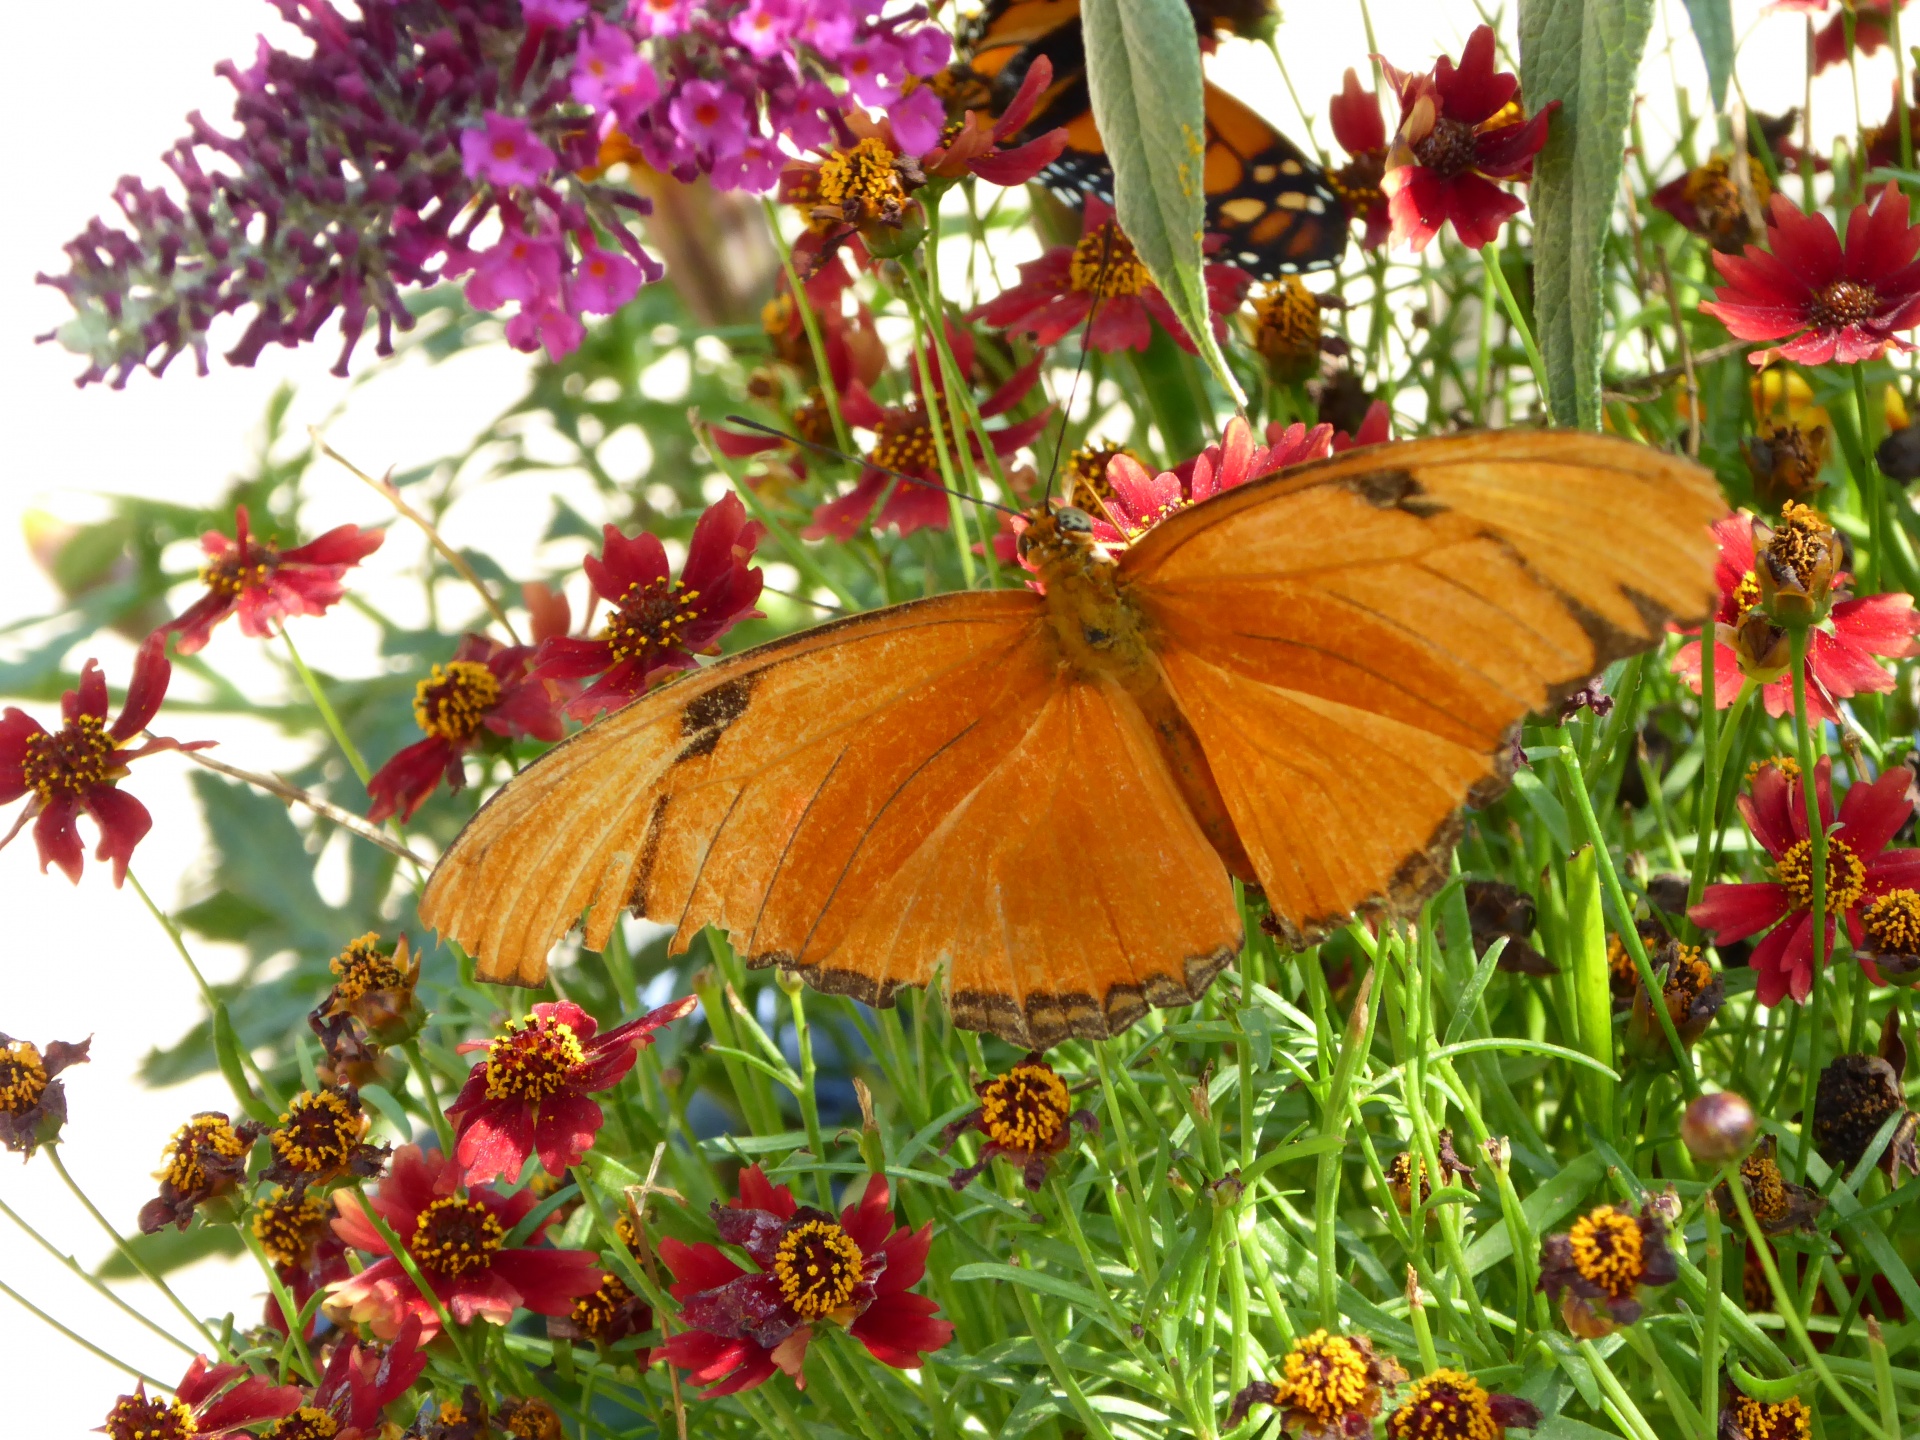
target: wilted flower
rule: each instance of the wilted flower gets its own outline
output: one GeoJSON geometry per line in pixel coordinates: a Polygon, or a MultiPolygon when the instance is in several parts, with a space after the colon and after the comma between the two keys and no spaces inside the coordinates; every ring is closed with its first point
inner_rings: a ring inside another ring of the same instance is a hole
{"type": "MultiPolygon", "coordinates": [[[[389,1174],[367,1201],[400,1241],[457,1324],[481,1320],[505,1325],[517,1307],[544,1315],[567,1315],[578,1297],[592,1293],[600,1283],[600,1258],[590,1251],[554,1249],[536,1244],[546,1226],[539,1226],[524,1247],[504,1248],[507,1237],[539,1201],[528,1189],[505,1194],[489,1187],[459,1186],[455,1161],[410,1144],[396,1151],[389,1174]]],[[[433,1303],[415,1287],[351,1190],[335,1193],[335,1231],[349,1246],[377,1257],[358,1273],[328,1286],[327,1310],[370,1327],[375,1336],[391,1340],[411,1316],[420,1321],[423,1343],[437,1336],[441,1325],[433,1303]]]]}
{"type": "Polygon", "coordinates": [[[1498,938],[1508,941],[1499,958],[1496,968],[1515,973],[1538,975],[1558,974],[1558,967],[1530,944],[1536,921],[1536,907],[1532,896],[1505,882],[1489,880],[1467,880],[1464,889],[1475,955],[1480,956],[1498,938]]]}
{"type": "Polygon", "coordinates": [[[159,1196],[143,1205],[137,1221],[142,1234],[154,1234],[170,1223],[184,1231],[197,1208],[208,1201],[235,1193],[245,1179],[249,1152],[266,1127],[246,1120],[236,1126],[224,1112],[203,1112],[196,1115],[172,1135],[164,1155],[164,1166],[155,1175],[161,1181],[159,1196]]]}
{"type": "MultiPolygon", "coordinates": [[[[634,1293],[618,1269],[603,1270],[600,1287],[591,1294],[579,1297],[568,1316],[548,1318],[547,1330],[550,1337],[592,1341],[609,1346],[653,1327],[653,1313],[646,1301],[634,1293]]],[[[639,1234],[632,1217],[623,1213],[615,1223],[617,1240],[633,1257],[639,1255],[639,1234]]],[[[643,1350],[634,1356],[643,1366],[649,1358],[643,1350]]]]}
{"type": "Polygon", "coordinates": [[[196,750],[212,743],[153,738],[138,746],[126,745],[150,724],[164,699],[171,673],[163,634],[149,637],[137,654],[124,706],[110,727],[107,722],[110,695],[96,660],[88,659],[82,668],[79,687],[62,695],[63,728],[50,733],[18,708],[8,707],[0,717],[0,806],[29,796],[22,813],[0,843],[3,848],[31,821],[42,873],[53,863],[77,885],[84,868],[83,850],[76,821],[85,812],[100,831],[95,860],[112,862],[115,886],[123,884],[132,852],[151,827],[151,816],[143,804],[117,787],[132,761],[162,750],[196,750]]]}
{"type": "MultiPolygon", "coordinates": [[[[1424,1158],[1411,1151],[1402,1151],[1391,1160],[1385,1170],[1387,1186],[1395,1206],[1402,1214],[1410,1215],[1414,1205],[1414,1188],[1417,1175],[1420,1205],[1425,1206],[1431,1198],[1432,1186],[1424,1158]]],[[[1478,1190],[1472,1167],[1463,1162],[1455,1149],[1451,1129],[1441,1128],[1435,1140],[1441,1185],[1451,1185],[1456,1179],[1467,1188],[1478,1190]]]]}
{"type": "Polygon", "coordinates": [[[1715,264],[1726,284],[1697,308],[1720,319],[1737,339],[1788,342],[1752,352],[1748,359],[1758,366],[1779,357],[1804,365],[1851,364],[1914,348],[1893,333],[1920,325],[1920,271],[1912,263],[1920,252],[1920,227],[1909,226],[1908,201],[1895,185],[1887,185],[1850,213],[1844,250],[1832,222],[1821,214],[1805,215],[1785,195],[1775,194],[1769,204],[1768,249],[1748,244],[1742,256],[1715,254],[1715,264]]]}
{"type": "Polygon", "coordinates": [[[1920,1120],[1906,1105],[1899,1067],[1880,1055],[1842,1054],[1825,1066],[1817,1083],[1812,1132],[1816,1149],[1829,1164],[1845,1172],[1858,1166],[1887,1120],[1898,1117],[1879,1164],[1896,1187],[1903,1173],[1920,1175],[1920,1146],[1915,1139],[1920,1120]]]}
{"type": "Polygon", "coordinates": [[[340,1085],[316,1091],[304,1091],[294,1096],[267,1137],[275,1160],[265,1172],[266,1178],[297,1190],[343,1178],[369,1178],[380,1173],[390,1147],[365,1143],[370,1121],[354,1087],[340,1085]]]}
{"type": "Polygon", "coordinates": [[[1498,1440],[1505,1428],[1536,1428],[1544,1418],[1537,1406],[1514,1395],[1488,1392],[1478,1381],[1464,1372],[1441,1368],[1415,1382],[1407,1399],[1386,1420],[1389,1440],[1498,1440]]]}
{"type": "Polygon", "coordinates": [[[208,592],[163,628],[162,633],[177,634],[177,650],[183,655],[196,653],[207,643],[216,624],[237,612],[242,633],[255,638],[270,638],[274,624],[294,615],[319,616],[344,596],[343,575],[380,547],[385,531],[340,525],[308,543],[283,552],[272,539],[261,543],[250,534],[248,509],[243,504],[235,508],[235,537],[231,540],[216,530],[204,533],[201,544],[207,558],[199,575],[208,592]]]}
{"type": "Polygon", "coordinates": [[[1794,1395],[1779,1401],[1760,1401],[1729,1387],[1727,1402],[1720,1411],[1718,1433],[1721,1440],[1808,1440],[1812,1433],[1812,1413],[1806,1403],[1794,1395]]]}
{"type": "Polygon", "coordinates": [[[1388,202],[1382,186],[1388,153],[1388,139],[1377,96],[1361,87],[1355,70],[1346,70],[1342,91],[1329,102],[1329,115],[1334,135],[1351,159],[1346,164],[1327,171],[1328,183],[1364,229],[1362,246],[1374,250],[1386,241],[1391,225],[1388,202]]]}
{"type": "Polygon", "coordinates": [[[1729,1090],[1699,1096],[1690,1103],[1682,1118],[1681,1137],[1690,1155],[1701,1164],[1717,1166],[1744,1154],[1753,1141],[1757,1126],[1757,1118],[1750,1103],[1741,1095],[1729,1090]]]}
{"type": "MultiPolygon", "coordinates": [[[[1741,247],[1757,238],[1728,155],[1714,155],[1701,165],[1652,192],[1651,202],[1674,218],[1688,230],[1707,239],[1719,251],[1737,254],[1741,247]]],[[[1757,158],[1749,157],[1747,163],[1753,198],[1758,206],[1765,206],[1774,192],[1765,167],[1757,158]]]]}
{"type": "Polygon", "coordinates": [[[420,972],[419,958],[410,956],[407,938],[403,934],[391,947],[383,942],[377,932],[369,932],[352,941],[328,962],[335,981],[317,1012],[331,1019],[349,1017],[359,1022],[374,1040],[383,1044],[397,1043],[415,1031],[423,1018],[413,998],[420,972]]]}
{"type": "Polygon", "coordinates": [[[711,1208],[722,1241],[743,1248],[759,1269],[745,1272],[715,1246],[662,1238],[658,1252],[676,1279],[669,1291],[682,1303],[681,1322],[690,1328],[672,1333],[655,1356],[689,1372],[707,1399],[759,1386],[780,1369],[802,1384],[805,1351],[816,1323],[838,1323],[885,1365],[917,1370],[925,1353],[942,1348],[952,1336],[952,1324],[936,1318],[936,1303],[909,1291],[924,1275],[933,1226],[894,1229],[888,1181],[871,1175],[859,1204],[845,1207],[838,1221],[811,1207],[800,1207],[788,1188],[772,1184],[755,1164],[741,1173],[739,1200],[711,1208]]]}
{"type": "Polygon", "coordinates": [[[1313,293],[1296,274],[1271,282],[1251,296],[1251,337],[1254,350],[1264,358],[1274,379],[1284,382],[1301,380],[1317,371],[1321,354],[1343,354],[1347,350],[1344,340],[1323,334],[1322,311],[1339,305],[1339,301],[1313,293]]]}
{"type": "Polygon", "coordinates": [[[698,1001],[686,996],[599,1035],[597,1020],[568,1000],[535,1004],[527,1021],[510,1021],[496,1039],[462,1042],[458,1052],[486,1051],[486,1058],[475,1064],[447,1115],[456,1125],[456,1154],[469,1184],[502,1177],[515,1182],[529,1155],[537,1153],[548,1173],[559,1178],[585,1155],[605,1119],[600,1105],[589,1096],[617,1085],[633,1067],[640,1049],[652,1043],[654,1031],[688,1014],[698,1001]]]}
{"type": "Polygon", "coordinates": [[[1830,436],[1825,426],[1816,425],[1807,430],[1791,424],[1765,424],[1759,434],[1743,442],[1742,453],[1753,481],[1756,500],[1776,514],[1791,502],[1804,502],[1825,486],[1819,475],[1831,451],[1830,436]]]}
{"type": "MultiPolygon", "coordinates": [[[[259,1247],[301,1310],[318,1290],[349,1273],[344,1245],[332,1231],[333,1206],[331,1200],[307,1188],[277,1189],[254,1207],[250,1225],[259,1247]]],[[[265,1303],[265,1323],[284,1334],[289,1331],[292,1319],[283,1313],[275,1295],[269,1294],[265,1303]]],[[[317,1319],[308,1323],[310,1332],[317,1319]]]]}
{"type": "Polygon", "coordinates": [[[1562,1313],[1570,1331],[1582,1339],[1596,1339],[1639,1319],[1644,1309],[1638,1297],[1643,1289],[1671,1284],[1678,1275],[1677,1265],[1667,1240],[1667,1221],[1651,1200],[1636,1214],[1612,1205],[1600,1205],[1575,1222],[1569,1231],[1549,1236],[1542,1247],[1540,1289],[1550,1297],[1560,1294],[1562,1313]]]}
{"type": "MultiPolygon", "coordinates": [[[[1767,1135],[1739,1164],[1739,1175],[1749,1206],[1762,1233],[1769,1236],[1778,1236],[1798,1230],[1812,1231],[1826,1201],[1814,1191],[1786,1180],[1776,1159],[1777,1141],[1773,1135],[1767,1135]]],[[[1724,1185],[1717,1191],[1717,1200],[1723,1210],[1733,1211],[1734,1204],[1724,1185]]]]}
{"type": "Polygon", "coordinates": [[[1069,1146],[1075,1124],[1089,1131],[1097,1130],[1098,1122],[1089,1110],[1072,1110],[1068,1087],[1037,1050],[1004,1074],[974,1084],[981,1106],[946,1127],[941,1138],[943,1155],[963,1132],[974,1129],[987,1138],[977,1163],[954,1172],[948,1182],[958,1191],[988,1168],[994,1158],[1005,1158],[1020,1168],[1027,1190],[1042,1189],[1050,1161],[1069,1146]]]}
{"type": "Polygon", "coordinates": [[[1400,124],[1388,153],[1382,187],[1389,200],[1393,243],[1409,242],[1419,252],[1450,221],[1461,242],[1476,249],[1494,240],[1505,221],[1520,212],[1524,205],[1495,182],[1530,179],[1534,155],[1546,144],[1548,123],[1559,102],[1528,118],[1519,102],[1519,81],[1512,75],[1495,71],[1496,38],[1491,27],[1482,24],[1470,36],[1457,69],[1448,57],[1440,56],[1430,74],[1410,75],[1385,64],[1382,69],[1401,101],[1400,124]]]}
{"type": "Polygon", "coordinates": [[[52,1042],[44,1049],[0,1032],[0,1141],[8,1150],[30,1157],[38,1145],[56,1141],[67,1116],[64,1084],[56,1077],[69,1066],[87,1061],[91,1039],[76,1043],[52,1042]]]}
{"type": "Polygon", "coordinates": [[[1253,1381],[1234,1397],[1225,1428],[1236,1428],[1254,1404],[1265,1404],[1281,1412],[1281,1428],[1303,1440],[1341,1440],[1371,1433],[1373,1422],[1382,1410],[1385,1392],[1407,1379],[1405,1372],[1392,1356],[1376,1354],[1369,1337],[1338,1335],[1321,1328],[1295,1340],[1283,1363],[1281,1379],[1276,1382],[1253,1381]]]}
{"type": "Polygon", "coordinates": [[[293,1386],[276,1386],[264,1377],[252,1375],[241,1365],[209,1366],[205,1357],[196,1355],[170,1401],[148,1395],[142,1380],[133,1394],[120,1396],[100,1430],[112,1440],[212,1440],[238,1431],[259,1429],[267,1422],[292,1414],[301,1405],[301,1391],[293,1386]]]}
{"type": "MultiPolygon", "coordinates": [[[[1661,988],[1663,1002],[1683,1045],[1690,1046],[1703,1034],[1725,1001],[1724,978],[1706,961],[1698,948],[1670,939],[1650,957],[1651,968],[1661,988]]],[[[1630,1054],[1643,1063],[1667,1064],[1674,1059],[1663,1028],[1655,1015],[1645,986],[1640,984],[1636,966],[1625,1040],[1630,1054]]]]}

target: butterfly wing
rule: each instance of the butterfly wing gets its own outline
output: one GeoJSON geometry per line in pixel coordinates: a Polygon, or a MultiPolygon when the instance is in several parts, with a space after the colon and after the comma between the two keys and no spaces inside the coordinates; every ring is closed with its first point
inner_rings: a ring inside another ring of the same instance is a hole
{"type": "Polygon", "coordinates": [[[463,831],[435,871],[421,906],[422,918],[475,953],[481,979],[540,982],[551,946],[583,918],[588,948],[603,949],[622,907],[673,926],[676,952],[707,924],[721,927],[750,965],[795,968],[818,987],[886,1005],[900,985],[926,985],[944,959],[954,1019],[1027,1046],[1118,1032],[1151,1005],[1190,1004],[1240,947],[1241,924],[1226,872],[1184,803],[1138,707],[1112,682],[1076,681],[1057,665],[1038,596],[1009,591],[944,596],[842,621],[714,664],[654,692],[558,746],[502,789],[463,831]]]}
{"type": "Polygon", "coordinates": [[[1503,432],[1379,446],[1245,485],[1166,520],[1123,556],[1120,584],[1152,626],[1167,682],[1211,763],[1227,808],[1277,917],[1305,941],[1372,907],[1405,911],[1441,883],[1461,804],[1484,804],[1506,785],[1511,728],[1620,657],[1656,645],[1669,619],[1695,620],[1711,608],[1714,549],[1707,526],[1725,510],[1710,474],[1644,446],[1580,433],[1503,432]]]}

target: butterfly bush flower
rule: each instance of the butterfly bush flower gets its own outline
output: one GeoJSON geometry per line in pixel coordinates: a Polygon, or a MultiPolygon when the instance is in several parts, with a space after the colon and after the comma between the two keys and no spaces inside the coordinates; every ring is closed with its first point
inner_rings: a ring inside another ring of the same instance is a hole
{"type": "MultiPolygon", "coordinates": [[[[1812,990],[1812,857],[1802,783],[1778,767],[1762,766],[1738,804],[1750,831],[1769,857],[1774,878],[1769,881],[1713,884],[1689,911],[1689,918],[1719,944],[1768,932],[1749,957],[1761,1003],[1772,1007],[1788,997],[1803,1004],[1812,990]]],[[[1877,780],[1849,786],[1836,815],[1831,788],[1831,757],[1823,757],[1816,763],[1815,786],[1823,825],[1829,829],[1825,885],[1826,955],[1832,956],[1836,924],[1843,919],[1856,946],[1863,941],[1862,911],[1890,890],[1920,888],[1920,851],[1887,848],[1914,809],[1907,795],[1913,772],[1893,766],[1877,780]]]]}
{"type": "Polygon", "coordinates": [[[242,633],[254,638],[270,638],[274,624],[294,615],[320,616],[345,596],[342,578],[383,544],[385,530],[341,525],[307,543],[282,552],[274,540],[259,541],[251,534],[249,512],[244,505],[235,508],[235,536],[231,539],[218,531],[206,531],[200,544],[206,557],[199,576],[207,592],[161,630],[175,636],[178,653],[189,656],[204,648],[217,624],[237,613],[242,633]]]}
{"type": "MultiPolygon", "coordinates": [[[[506,1238],[539,1201],[529,1189],[506,1194],[489,1187],[460,1185],[457,1161],[409,1144],[396,1151],[388,1177],[368,1196],[367,1203],[396,1236],[456,1323],[466,1325],[477,1319],[505,1325],[518,1307],[543,1315],[566,1315],[578,1297],[592,1293],[600,1284],[600,1261],[591,1251],[555,1249],[537,1244],[546,1226],[537,1227],[528,1245],[506,1249],[506,1238]]],[[[377,1338],[392,1340],[410,1319],[419,1322],[423,1344],[437,1336],[441,1325],[433,1302],[416,1288],[353,1191],[336,1191],[334,1231],[348,1245],[373,1257],[362,1271],[329,1285],[325,1303],[330,1315],[368,1325],[377,1338]]]]}
{"type": "Polygon", "coordinates": [[[801,1207],[788,1187],[772,1184],[756,1164],[741,1173],[739,1199],[711,1209],[722,1242],[743,1248],[758,1269],[745,1271],[715,1245],[662,1238],[658,1252],[675,1279],[669,1292],[683,1304],[679,1320],[689,1328],[672,1333],[655,1356],[688,1371],[708,1399],[756,1387],[780,1370],[804,1385],[804,1354],[816,1324],[840,1324],[880,1362],[899,1369],[918,1369],[925,1354],[945,1346],[954,1327],[937,1317],[936,1303],[909,1291],[924,1275],[933,1227],[894,1229],[889,1188],[884,1176],[869,1176],[861,1201],[842,1210],[839,1220],[811,1207],[801,1207]]]}
{"type": "Polygon", "coordinates": [[[1386,1392],[1406,1379],[1405,1372],[1393,1357],[1376,1353],[1369,1337],[1340,1335],[1321,1328],[1295,1340],[1284,1360],[1279,1381],[1253,1381],[1233,1398],[1225,1428],[1236,1428],[1256,1403],[1279,1410],[1282,1429],[1305,1440],[1341,1440],[1370,1434],[1383,1405],[1386,1392]]]}
{"type": "Polygon", "coordinates": [[[151,815],[140,801],[117,787],[133,761],[163,750],[197,750],[213,743],[151,738],[142,745],[128,745],[156,717],[172,675],[162,634],[145,641],[136,657],[125,703],[116,719],[108,725],[109,699],[106,682],[95,660],[85,661],[78,688],[62,696],[62,728],[51,733],[15,706],[0,714],[0,806],[27,797],[26,806],[0,844],[3,848],[31,821],[42,872],[54,864],[77,885],[85,865],[77,822],[84,812],[100,832],[95,860],[112,862],[114,885],[123,884],[133,851],[151,827],[151,815]]]}
{"type": "Polygon", "coordinates": [[[1748,359],[1757,366],[1781,358],[1805,365],[1852,364],[1915,348],[1894,334],[1920,323],[1920,226],[1910,226],[1908,198],[1891,184],[1849,213],[1844,247],[1830,219],[1821,214],[1805,215],[1785,195],[1774,194],[1768,208],[1767,248],[1749,244],[1742,255],[1715,254],[1714,260],[1724,284],[1698,309],[1717,318],[1740,340],[1787,342],[1751,352],[1748,359]]]}
{"type": "Polygon", "coordinates": [[[1441,1367],[1414,1383],[1405,1401],[1387,1417],[1388,1440],[1498,1440],[1506,1429],[1532,1429],[1540,1425],[1545,1417],[1535,1405],[1515,1395],[1488,1392],[1475,1378],[1461,1371],[1441,1367]]]}
{"type": "Polygon", "coordinates": [[[154,1234],[169,1224],[185,1230],[198,1206],[235,1193],[245,1180],[248,1160],[253,1145],[266,1128],[248,1120],[236,1125],[222,1112],[201,1112],[173,1133],[163,1157],[159,1195],[141,1208],[138,1221],[142,1234],[154,1234]]]}
{"type": "Polygon", "coordinates": [[[29,1158],[39,1145],[56,1141],[67,1117],[64,1083],[57,1078],[68,1066],[88,1061],[91,1040],[76,1043],[52,1042],[43,1049],[29,1041],[14,1039],[0,1031],[0,1146],[29,1158]]]}
{"type": "Polygon", "coordinates": [[[986,1138],[977,1163],[954,1172],[948,1181],[957,1192],[986,1170],[995,1158],[1006,1158],[1020,1170],[1027,1190],[1042,1189],[1051,1160],[1069,1147],[1075,1125],[1091,1132],[1099,1128],[1090,1110],[1073,1110],[1067,1084],[1036,1050],[1005,1074],[975,1084],[980,1107],[944,1128],[942,1154],[967,1130],[977,1131],[986,1138]]]}
{"type": "Polygon", "coordinates": [[[1668,1285],[1678,1277],[1677,1263],[1667,1240],[1668,1222],[1658,1205],[1650,1200],[1637,1214],[1612,1205],[1601,1204],[1576,1221],[1568,1232],[1550,1235],[1542,1246],[1540,1288],[1550,1297],[1561,1295],[1562,1316],[1575,1337],[1595,1340],[1639,1319],[1644,1308],[1638,1296],[1647,1288],[1668,1285]]]}
{"type": "Polygon", "coordinates": [[[1400,124],[1387,156],[1382,188],[1388,197],[1392,242],[1421,251],[1449,221],[1463,244],[1476,249],[1496,239],[1501,226],[1525,207],[1498,182],[1530,179],[1533,158],[1546,144],[1548,125],[1558,101],[1529,118],[1520,104],[1518,78],[1495,70],[1496,35],[1484,24],[1471,33],[1457,69],[1450,57],[1440,56],[1430,74],[1408,74],[1383,63],[1383,70],[1401,102],[1400,124]]]}
{"type": "Polygon", "coordinates": [[[456,1154],[469,1185],[501,1178],[516,1182],[529,1155],[537,1153],[548,1174],[559,1178],[583,1158],[605,1120],[600,1105],[589,1097],[617,1085],[631,1069],[641,1048],[652,1043],[654,1032],[691,1012],[697,1001],[685,996],[600,1035],[596,1020],[570,1001],[537,1003],[526,1021],[510,1021],[494,1039],[462,1042],[459,1053],[485,1051],[486,1058],[475,1064],[446,1115],[456,1124],[456,1154]]]}
{"type": "Polygon", "coordinates": [[[278,1386],[238,1365],[209,1365],[205,1357],[196,1355],[170,1400],[148,1395],[142,1380],[132,1395],[121,1395],[99,1430],[113,1440],[154,1440],[158,1437],[190,1437],[194,1440],[216,1440],[237,1432],[262,1430],[268,1422],[293,1414],[301,1405],[302,1393],[296,1386],[278,1386]]]}
{"type": "Polygon", "coordinates": [[[1328,170],[1327,182],[1363,227],[1363,248],[1378,249],[1387,240],[1392,225],[1383,183],[1389,150],[1388,139],[1377,95],[1361,87],[1355,69],[1346,70],[1342,91],[1329,102],[1329,114],[1334,135],[1350,157],[1347,164],[1328,170]]]}
{"type": "Polygon", "coordinates": [[[697,655],[717,653],[719,642],[740,621],[761,617],[755,606],[764,584],[763,571],[749,562],[766,529],[748,517],[740,497],[730,493],[704,510],[695,527],[679,577],[674,577],[663,543],[649,532],[630,539],[612,525],[604,526],[602,553],[583,562],[588,580],[609,613],[598,640],[557,635],[544,640],[536,654],[531,680],[572,682],[600,677],[567,705],[567,714],[584,720],[638,698],[661,673],[695,668],[697,655]]]}

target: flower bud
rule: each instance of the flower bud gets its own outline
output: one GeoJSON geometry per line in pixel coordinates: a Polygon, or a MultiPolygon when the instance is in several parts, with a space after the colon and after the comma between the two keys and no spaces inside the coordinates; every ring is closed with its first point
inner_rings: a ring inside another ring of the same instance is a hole
{"type": "Polygon", "coordinates": [[[1737,625],[1717,624],[1716,638],[1734,651],[1743,674],[1760,684],[1766,684],[1786,674],[1791,664],[1790,639],[1786,630],[1774,624],[1760,607],[1756,607],[1747,611],[1737,625]]]}
{"type": "Polygon", "coordinates": [[[1701,1164],[1720,1165],[1739,1157],[1752,1145],[1757,1127],[1756,1115],[1749,1101],[1735,1092],[1723,1091],[1699,1096],[1688,1106],[1681,1124],[1681,1136],[1690,1155],[1701,1164]]]}

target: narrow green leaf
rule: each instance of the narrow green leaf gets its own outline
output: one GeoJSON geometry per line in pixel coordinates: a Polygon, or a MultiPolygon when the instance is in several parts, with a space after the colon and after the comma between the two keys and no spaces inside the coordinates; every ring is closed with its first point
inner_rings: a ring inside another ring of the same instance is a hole
{"type": "MultiPolygon", "coordinates": [[[[1612,1010],[1607,957],[1607,941],[1597,855],[1592,846],[1585,846],[1566,862],[1567,937],[1574,1002],[1574,1029],[1582,1050],[1602,1066],[1610,1065],[1613,1058],[1612,1010]]],[[[1617,1083],[1583,1068],[1576,1079],[1590,1123],[1603,1134],[1614,1135],[1614,1102],[1617,1083]]]]}
{"type": "Polygon", "coordinates": [[[1545,149],[1537,156],[1529,197],[1534,230],[1534,306],[1538,340],[1547,368],[1549,410],[1556,422],[1598,430],[1601,416],[1601,358],[1606,318],[1602,289],[1603,249],[1618,194],[1635,79],[1651,23],[1654,0],[1520,0],[1519,15],[1522,92],[1531,110],[1560,101],[1545,149]]]}
{"type": "MultiPolygon", "coordinates": [[[[1570,1213],[1604,1173],[1605,1163],[1596,1153],[1581,1155],[1526,1197],[1521,1207],[1534,1234],[1543,1234],[1570,1213]]],[[[1470,1245],[1466,1253],[1469,1272],[1477,1275],[1513,1254],[1510,1231],[1503,1227],[1486,1233],[1470,1245]]]]}
{"type": "Polygon", "coordinates": [[[961,1266],[954,1270],[950,1278],[955,1284],[975,1280],[1012,1284],[1060,1298],[1091,1313],[1099,1313],[1102,1308],[1098,1299],[1090,1289],[1047,1273],[995,1262],[981,1262],[961,1266]]]}
{"type": "Polygon", "coordinates": [[[1734,61],[1734,30],[1731,0],[1684,0],[1691,24],[1705,64],[1713,106],[1717,110],[1723,107],[1734,61]]]}

